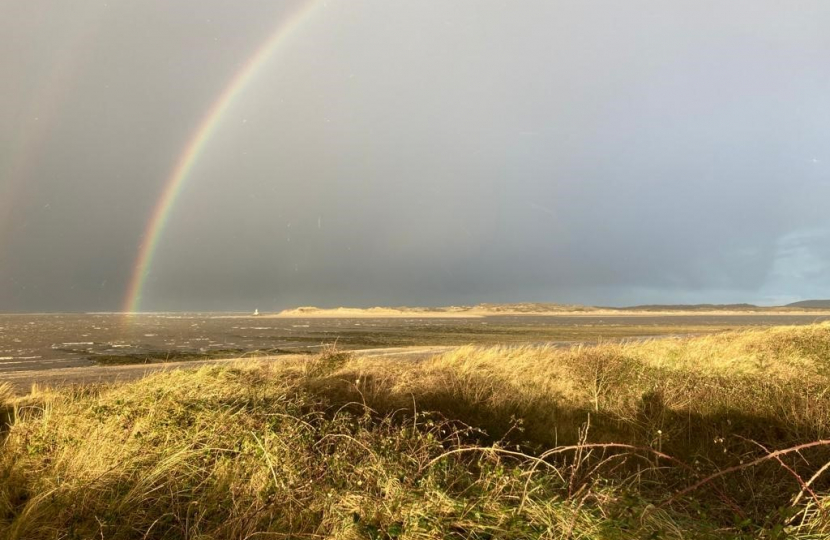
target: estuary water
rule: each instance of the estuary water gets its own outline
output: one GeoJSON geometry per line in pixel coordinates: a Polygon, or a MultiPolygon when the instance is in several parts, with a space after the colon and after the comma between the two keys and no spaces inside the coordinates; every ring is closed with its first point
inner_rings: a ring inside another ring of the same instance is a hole
{"type": "Polygon", "coordinates": [[[119,363],[135,363],[273,354],[312,352],[332,343],[343,349],[364,349],[424,345],[446,345],[516,343],[576,342],[709,332],[734,328],[811,323],[830,319],[830,315],[689,315],[655,316],[648,315],[578,316],[496,316],[480,318],[424,318],[294,319],[222,313],[160,313],[125,316],[117,313],[94,313],[90,314],[0,314],[0,380],[3,373],[119,363]]]}

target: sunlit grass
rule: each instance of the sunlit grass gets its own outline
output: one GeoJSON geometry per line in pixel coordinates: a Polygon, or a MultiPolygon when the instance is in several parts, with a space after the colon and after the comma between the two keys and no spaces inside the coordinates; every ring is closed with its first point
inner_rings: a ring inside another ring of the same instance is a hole
{"type": "Polygon", "coordinates": [[[314,358],[240,362],[234,365],[157,373],[134,383],[60,390],[38,389],[29,396],[13,397],[9,388],[0,384],[0,413],[8,420],[0,462],[0,531],[9,539],[70,538],[305,538],[823,538],[830,530],[828,484],[822,468],[830,459],[830,400],[827,395],[830,358],[830,324],[728,333],[714,336],[564,349],[537,347],[463,347],[419,363],[358,357],[330,348],[314,358]],[[795,452],[786,448],[818,441],[818,445],[795,452]]]}

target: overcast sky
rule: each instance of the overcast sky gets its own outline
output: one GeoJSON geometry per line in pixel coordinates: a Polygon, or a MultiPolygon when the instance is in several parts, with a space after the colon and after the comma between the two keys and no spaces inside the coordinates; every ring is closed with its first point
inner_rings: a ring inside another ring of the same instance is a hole
{"type": "MultiPolygon", "coordinates": [[[[140,307],[149,310],[272,310],[298,305],[439,305],[480,302],[540,301],[611,305],[662,302],[784,302],[830,294],[830,1],[632,1],[330,0],[316,7],[271,56],[225,113],[191,172],[159,242],[140,307]]],[[[0,1],[0,311],[120,310],[148,221],[169,175],[203,117],[237,72],[285,19],[309,2],[189,0],[0,1]]]]}

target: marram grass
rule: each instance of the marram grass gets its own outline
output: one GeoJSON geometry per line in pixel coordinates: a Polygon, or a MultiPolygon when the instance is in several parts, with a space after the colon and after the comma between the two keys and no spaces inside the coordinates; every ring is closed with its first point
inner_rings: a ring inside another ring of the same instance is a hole
{"type": "Polygon", "coordinates": [[[583,539],[666,538],[827,538],[830,533],[828,466],[830,438],[830,324],[721,334],[716,336],[566,349],[527,347],[464,347],[419,363],[357,358],[331,350],[312,360],[240,361],[237,365],[158,373],[134,383],[58,390],[40,389],[17,398],[0,383],[0,439],[0,539],[35,539],[474,538],[583,539]]]}

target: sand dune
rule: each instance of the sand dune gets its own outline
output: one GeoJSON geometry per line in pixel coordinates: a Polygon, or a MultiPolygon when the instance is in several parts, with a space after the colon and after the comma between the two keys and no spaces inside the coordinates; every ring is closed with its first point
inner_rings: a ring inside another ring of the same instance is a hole
{"type": "Polygon", "coordinates": [[[628,316],[717,315],[796,315],[827,315],[827,310],[787,307],[765,307],[750,305],[718,305],[692,306],[678,305],[656,306],[644,306],[628,308],[616,308],[544,303],[517,303],[515,304],[480,304],[472,306],[420,307],[382,307],[360,308],[351,307],[321,308],[310,306],[284,310],[278,313],[262,316],[281,318],[473,318],[493,316],[628,316]]]}

